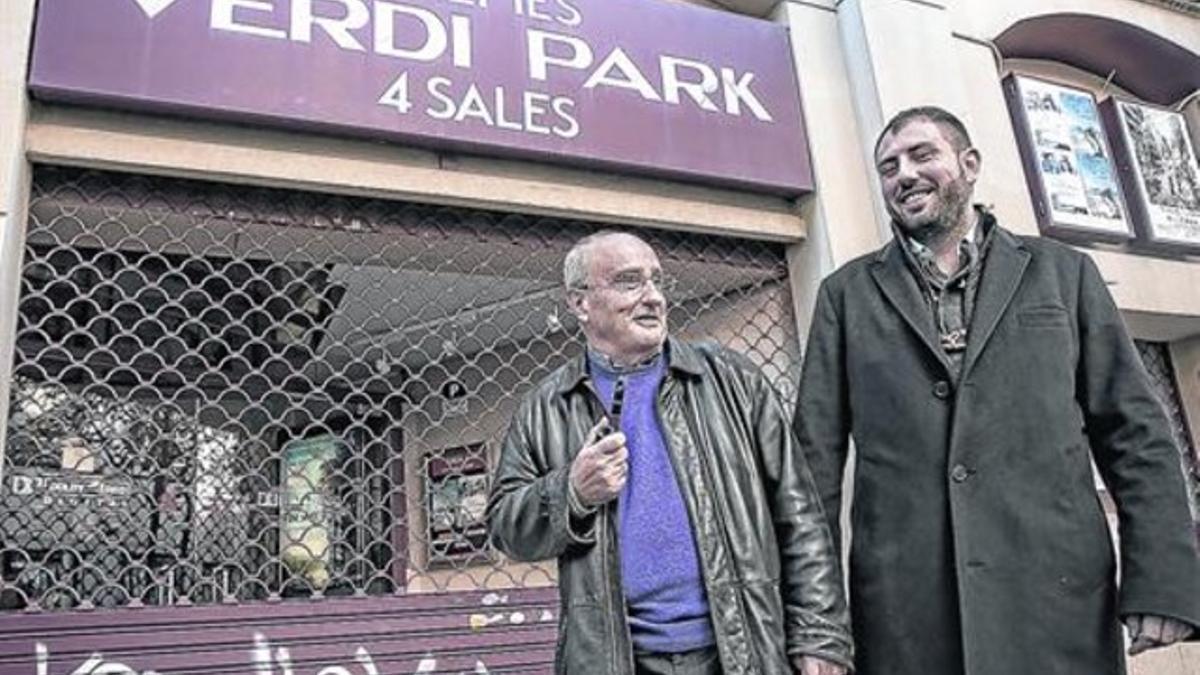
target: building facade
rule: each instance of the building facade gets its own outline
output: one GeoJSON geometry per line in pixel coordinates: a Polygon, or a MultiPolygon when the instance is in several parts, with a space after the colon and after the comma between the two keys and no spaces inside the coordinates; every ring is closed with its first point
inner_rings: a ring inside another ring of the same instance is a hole
{"type": "MultiPolygon", "coordinates": [[[[615,1],[329,0],[9,0],[0,23],[0,673],[286,673],[545,672],[551,668],[558,615],[553,562],[514,565],[490,549],[480,523],[488,470],[517,399],[533,383],[582,349],[558,287],[563,253],[581,235],[606,227],[633,228],[653,243],[679,284],[669,312],[673,332],[716,339],[752,357],[791,399],[819,279],[890,237],[873,170],[873,143],[885,119],[902,108],[934,102],[962,116],[985,160],[976,195],[1017,233],[1059,237],[1088,250],[1106,278],[1172,416],[1195,505],[1200,490],[1200,205],[1189,206],[1185,170],[1151,186],[1181,200],[1159,228],[1135,189],[1153,181],[1120,164],[1122,118],[1100,118],[1118,100],[1176,114],[1193,148],[1200,147],[1200,10],[1190,2],[1123,0],[743,0],[641,3],[646,26],[635,26],[615,1]],[[389,49],[423,65],[439,57],[452,71],[427,78],[438,124],[397,129],[378,109],[406,115],[411,82],[389,74],[370,115],[329,103],[321,119],[288,77],[312,78],[312,100],[333,101],[359,93],[323,53],[374,71],[389,49]],[[1058,87],[1095,102],[1101,155],[1114,161],[1110,192],[1068,182],[1086,138],[1053,139],[1051,112],[1024,105],[1031,93],[1058,87]],[[550,91],[459,87],[454,72],[499,72],[513,60],[546,83],[553,68],[581,70],[568,103],[550,91]],[[682,52],[647,60],[647,46],[668,32],[719,45],[723,36],[766,45],[704,60],[682,52]],[[537,31],[540,60],[512,50],[494,16],[502,12],[537,31]],[[179,15],[192,10],[229,49],[201,52],[179,15]],[[406,42],[377,28],[383,16],[424,26],[423,40],[406,42]],[[585,118],[608,94],[638,98],[638,106],[585,118]],[[621,49],[600,49],[590,26],[620,26],[621,49]],[[95,47],[137,66],[121,71],[105,58],[68,60],[95,47]],[[1042,166],[1044,149],[1066,160],[1042,166]]],[[[1200,653],[1177,647],[1134,660],[1134,673],[1200,673],[1200,653]]]]}

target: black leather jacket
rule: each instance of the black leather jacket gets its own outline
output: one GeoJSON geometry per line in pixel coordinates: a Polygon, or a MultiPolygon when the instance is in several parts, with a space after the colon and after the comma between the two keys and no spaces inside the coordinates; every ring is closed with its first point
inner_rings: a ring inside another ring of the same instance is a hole
{"type": "MultiPolygon", "coordinates": [[[[658,414],[697,541],[716,640],[724,672],[730,675],[791,673],[790,655],[810,654],[850,666],[852,650],[842,582],[826,522],[805,461],[799,453],[783,406],[764,375],[744,357],[710,344],[691,345],[671,339],[668,348],[668,371],[658,397],[658,414]]],[[[632,674],[634,670],[621,581],[614,504],[606,505],[590,525],[571,518],[567,501],[569,464],[602,413],[581,356],[551,374],[523,399],[504,441],[487,508],[492,542],[514,560],[529,561],[557,558],[561,604],[557,662],[558,673],[632,674]]]]}

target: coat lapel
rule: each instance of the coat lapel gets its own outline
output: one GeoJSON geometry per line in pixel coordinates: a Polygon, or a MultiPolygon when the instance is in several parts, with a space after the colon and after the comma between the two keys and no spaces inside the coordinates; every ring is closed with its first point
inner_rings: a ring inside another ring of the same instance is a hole
{"type": "Polygon", "coordinates": [[[904,253],[900,248],[900,243],[894,239],[878,255],[870,268],[871,274],[885,297],[892,304],[908,325],[919,337],[930,353],[949,374],[950,368],[947,358],[940,347],[930,311],[913,274],[904,258],[904,253]]]}
{"type": "Polygon", "coordinates": [[[1001,317],[1013,299],[1029,260],[1030,255],[1015,237],[997,226],[984,262],[984,268],[977,295],[962,372],[964,376],[970,371],[995,331],[1001,317]]]}

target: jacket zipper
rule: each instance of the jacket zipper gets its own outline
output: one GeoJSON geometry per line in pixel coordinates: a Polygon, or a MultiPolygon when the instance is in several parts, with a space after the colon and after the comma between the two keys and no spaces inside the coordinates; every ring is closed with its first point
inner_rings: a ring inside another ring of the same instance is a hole
{"type": "MultiPolygon", "coordinates": [[[[612,511],[610,502],[602,506],[602,511],[597,515],[601,517],[600,530],[600,543],[603,547],[604,556],[603,565],[603,581],[605,589],[606,621],[605,621],[607,637],[612,650],[611,656],[613,665],[617,666],[616,672],[622,672],[620,666],[623,660],[628,669],[626,672],[633,673],[635,669],[632,656],[632,644],[627,621],[627,607],[624,601],[623,591],[619,583],[614,585],[611,577],[608,550],[609,518],[612,511]],[[630,647],[624,650],[624,658],[618,645],[613,623],[620,621],[626,644],[630,647]],[[619,612],[612,611],[614,593],[619,594],[619,612]]],[[[614,533],[612,547],[614,556],[619,562],[618,542],[614,533]]]]}
{"type": "MultiPolygon", "coordinates": [[[[624,600],[623,590],[618,579],[614,587],[611,571],[608,539],[609,535],[609,521],[612,510],[612,501],[602,505],[596,516],[600,519],[599,526],[598,543],[602,551],[602,579],[604,587],[604,594],[606,637],[611,647],[610,659],[617,673],[621,672],[620,665],[624,660],[628,673],[635,673],[635,667],[632,652],[632,643],[627,620],[627,607],[624,600]],[[628,645],[623,658],[617,642],[614,627],[616,621],[620,622],[625,638],[625,644],[628,645]],[[615,591],[619,596],[620,612],[613,612],[613,595],[615,591]]],[[[587,388],[602,411],[604,410],[603,400],[589,382],[587,388]]],[[[613,532],[612,552],[619,566],[619,556],[618,541],[613,532]]]]}

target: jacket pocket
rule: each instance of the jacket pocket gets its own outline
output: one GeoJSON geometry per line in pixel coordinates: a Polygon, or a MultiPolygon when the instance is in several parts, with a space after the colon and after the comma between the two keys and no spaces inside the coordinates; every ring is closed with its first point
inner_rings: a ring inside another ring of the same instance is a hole
{"type": "Polygon", "coordinates": [[[1065,591],[1089,592],[1112,580],[1115,572],[1115,563],[1110,532],[1086,456],[1087,448],[1085,444],[1074,444],[1065,450],[1064,464],[1066,470],[1060,490],[1067,510],[1065,517],[1069,527],[1062,534],[1063,558],[1058,581],[1065,591]],[[1080,468],[1081,463],[1086,463],[1088,468],[1080,468]]]}
{"type": "Polygon", "coordinates": [[[562,611],[557,641],[556,672],[567,675],[585,675],[589,673],[608,672],[613,646],[605,633],[605,615],[600,605],[589,602],[569,602],[562,611]]]}
{"type": "MultiPolygon", "coordinates": [[[[739,664],[744,667],[740,672],[765,673],[783,673],[791,671],[786,651],[788,634],[797,635],[796,627],[787,624],[779,582],[774,580],[741,582],[738,586],[746,611],[746,628],[749,634],[743,644],[747,646],[749,662],[739,664]]],[[[738,672],[739,668],[726,668],[726,672],[738,672]]],[[[736,667],[739,659],[731,659],[736,667]]]]}
{"type": "Polygon", "coordinates": [[[1068,315],[1066,309],[1062,307],[1046,305],[1021,309],[1017,315],[1018,323],[1023,327],[1035,328],[1062,327],[1068,326],[1068,315]]]}

